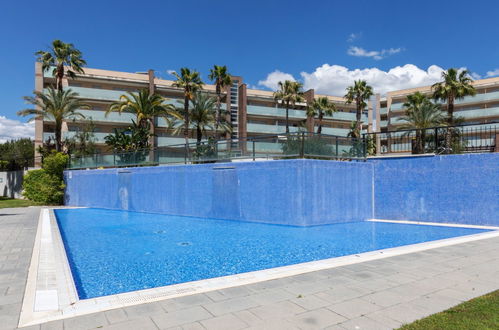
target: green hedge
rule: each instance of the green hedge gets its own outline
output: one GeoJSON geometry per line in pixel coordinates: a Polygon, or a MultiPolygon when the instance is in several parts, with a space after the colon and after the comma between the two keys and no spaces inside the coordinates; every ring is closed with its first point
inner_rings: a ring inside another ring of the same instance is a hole
{"type": "Polygon", "coordinates": [[[56,176],[49,174],[43,169],[33,170],[28,172],[24,178],[23,185],[24,190],[23,195],[30,200],[39,203],[47,205],[62,204],[64,193],[64,184],[62,180],[56,176]]]}
{"type": "Polygon", "coordinates": [[[23,195],[28,199],[34,202],[47,205],[62,204],[64,196],[64,190],[65,186],[63,180],[63,173],[68,161],[68,156],[61,153],[54,153],[51,155],[46,157],[43,162],[42,169],[29,171],[24,178],[23,183],[23,195]]]}

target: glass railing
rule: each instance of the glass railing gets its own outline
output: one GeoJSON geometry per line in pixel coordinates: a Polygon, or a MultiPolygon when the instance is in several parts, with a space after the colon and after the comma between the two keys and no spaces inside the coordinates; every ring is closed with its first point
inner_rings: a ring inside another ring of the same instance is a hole
{"type": "MultiPolygon", "coordinates": [[[[495,101],[499,101],[499,92],[490,92],[492,93],[477,94],[473,96],[467,96],[461,99],[455,100],[455,105],[461,105],[471,103],[484,102],[495,101]]],[[[403,109],[403,102],[398,102],[396,103],[392,103],[390,109],[392,111],[398,111],[403,109]]],[[[447,103],[445,102],[438,102],[444,105],[447,103]]]]}
{"type": "Polygon", "coordinates": [[[87,156],[70,158],[69,169],[108,167],[164,165],[173,164],[193,164],[219,162],[248,161],[297,158],[331,159],[344,160],[363,160],[366,156],[366,145],[365,140],[324,134],[303,133],[272,135],[243,139],[223,140],[217,141],[211,140],[198,143],[181,144],[155,148],[150,150],[141,150],[130,152],[117,152],[106,154],[96,154],[87,156]]]}
{"type": "MultiPolygon", "coordinates": [[[[285,133],[286,129],[285,126],[278,125],[274,125],[268,124],[270,125],[263,124],[247,123],[247,132],[254,133],[276,134],[285,133]]],[[[290,124],[289,128],[290,132],[296,132],[300,131],[300,127],[291,126],[290,124]]]]}
{"type": "MultiPolygon", "coordinates": [[[[257,115],[277,117],[281,117],[285,118],[286,114],[286,110],[282,108],[270,107],[251,105],[247,105],[247,113],[250,115],[257,115]]],[[[306,118],[306,111],[302,110],[288,109],[288,116],[291,118],[297,118],[302,119],[306,118]]]]}
{"type": "Polygon", "coordinates": [[[365,136],[366,140],[371,141],[379,147],[374,153],[379,154],[404,153],[411,154],[416,154],[433,153],[437,154],[481,152],[494,152],[497,148],[497,138],[499,134],[499,123],[490,123],[492,124],[468,125],[435,127],[417,130],[415,129],[394,131],[379,133],[370,133],[365,136]]]}

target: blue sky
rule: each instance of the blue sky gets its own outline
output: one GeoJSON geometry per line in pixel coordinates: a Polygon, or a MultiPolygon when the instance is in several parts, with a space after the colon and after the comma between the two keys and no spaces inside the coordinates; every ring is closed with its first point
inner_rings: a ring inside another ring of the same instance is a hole
{"type": "Polygon", "coordinates": [[[186,66],[199,70],[205,80],[212,64],[227,65],[233,74],[243,76],[248,86],[260,88],[272,88],[279,79],[291,78],[302,81],[306,88],[314,88],[322,93],[342,95],[345,87],[354,79],[366,79],[379,92],[428,84],[439,78],[441,68],[466,67],[477,77],[499,75],[499,26],[496,22],[499,5],[498,1],[351,1],[201,1],[108,1],[53,1],[49,4],[39,1],[4,1],[0,13],[0,43],[2,47],[0,66],[1,77],[0,82],[0,139],[30,134],[32,126],[23,124],[25,119],[16,116],[16,112],[25,107],[21,96],[31,94],[34,86],[34,52],[46,48],[56,38],[73,43],[82,51],[89,67],[132,72],[154,69],[160,77],[170,78],[166,71],[186,66]]]}

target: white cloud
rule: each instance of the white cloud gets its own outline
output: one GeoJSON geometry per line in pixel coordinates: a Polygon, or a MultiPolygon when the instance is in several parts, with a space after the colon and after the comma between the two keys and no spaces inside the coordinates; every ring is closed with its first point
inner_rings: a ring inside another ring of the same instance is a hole
{"type": "Polygon", "coordinates": [[[486,77],[490,77],[499,76],[499,68],[491,71],[489,71],[486,73],[486,77]]]}
{"type": "Polygon", "coordinates": [[[24,123],[17,120],[9,119],[4,116],[0,116],[0,143],[3,143],[9,140],[23,138],[27,137],[34,138],[35,129],[34,126],[34,122],[28,123],[24,123]]]}
{"type": "Polygon", "coordinates": [[[347,42],[352,42],[358,39],[362,36],[362,32],[358,32],[360,33],[351,33],[348,37],[347,42]]]}
{"type": "MultiPolygon", "coordinates": [[[[474,72],[470,72],[470,76],[474,79],[476,80],[481,79],[481,75],[477,74],[479,73],[474,72]]],[[[498,69],[498,73],[499,75],[499,71],[498,69]]]]}
{"type": "Polygon", "coordinates": [[[351,70],[343,66],[324,64],[311,73],[301,72],[305,90],[313,88],[319,94],[326,94],[330,95],[343,96],[347,87],[353,84],[354,80],[366,80],[373,88],[376,93],[385,94],[390,91],[416,87],[430,85],[441,80],[442,68],[436,65],[430,66],[427,70],[421,69],[412,64],[407,64],[403,66],[398,66],[385,71],[375,68],[356,69],[351,70]]]}
{"type": "Polygon", "coordinates": [[[272,90],[277,90],[278,88],[278,82],[288,80],[295,81],[295,78],[290,74],[282,72],[278,70],[276,70],[268,74],[266,79],[258,81],[258,85],[266,87],[272,90]]]}
{"type": "Polygon", "coordinates": [[[352,56],[361,57],[370,57],[376,60],[380,60],[388,56],[399,53],[404,49],[402,48],[395,48],[383,49],[379,51],[368,51],[361,47],[353,46],[352,46],[347,50],[347,54],[352,56]]]}

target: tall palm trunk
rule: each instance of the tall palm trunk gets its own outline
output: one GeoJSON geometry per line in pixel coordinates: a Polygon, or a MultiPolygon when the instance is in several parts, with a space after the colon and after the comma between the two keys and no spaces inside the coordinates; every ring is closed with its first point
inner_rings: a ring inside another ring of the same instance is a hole
{"type": "Polygon", "coordinates": [[[320,134],[322,133],[322,123],[324,115],[324,114],[320,109],[318,119],[319,121],[317,133],[320,134]]]}
{"type": "Polygon", "coordinates": [[[63,90],[63,83],[64,72],[64,68],[63,64],[58,64],[57,69],[56,77],[56,81],[57,89],[62,92],[63,90]]]}
{"type": "Polygon", "coordinates": [[[55,138],[56,150],[57,152],[61,152],[62,150],[62,131],[61,133],[62,127],[62,121],[58,120],[56,120],[55,127],[55,138]]]}
{"type": "Polygon", "coordinates": [[[422,129],[421,132],[421,153],[425,153],[426,136],[426,129],[422,129]]]}
{"type": "Polygon", "coordinates": [[[217,82],[216,88],[217,100],[216,111],[215,130],[215,137],[217,140],[218,136],[218,129],[220,121],[220,117],[221,99],[221,89],[218,83],[217,82]]]}
{"type": "Polygon", "coordinates": [[[199,146],[201,145],[202,137],[202,131],[200,125],[197,125],[196,130],[196,135],[197,141],[196,145],[199,146]]]}
{"type": "Polygon", "coordinates": [[[355,127],[357,138],[360,138],[361,128],[361,113],[362,109],[361,108],[362,100],[358,99],[356,101],[356,123],[355,127]]]}
{"type": "Polygon", "coordinates": [[[450,153],[452,152],[451,148],[452,144],[452,136],[453,130],[450,126],[454,124],[453,120],[454,104],[454,96],[450,95],[447,101],[448,103],[447,109],[448,115],[448,119],[447,117],[448,122],[448,126],[445,138],[446,146],[446,153],[450,153]]]}
{"type": "Polygon", "coordinates": [[[188,114],[189,106],[189,97],[186,95],[184,98],[184,125],[185,123],[184,132],[185,145],[186,150],[185,150],[187,158],[188,158],[189,154],[189,149],[188,145],[189,141],[188,132],[190,124],[189,119],[189,112],[188,114]]]}
{"type": "Polygon", "coordinates": [[[286,104],[286,134],[289,134],[289,101],[287,101],[286,104]]]}

